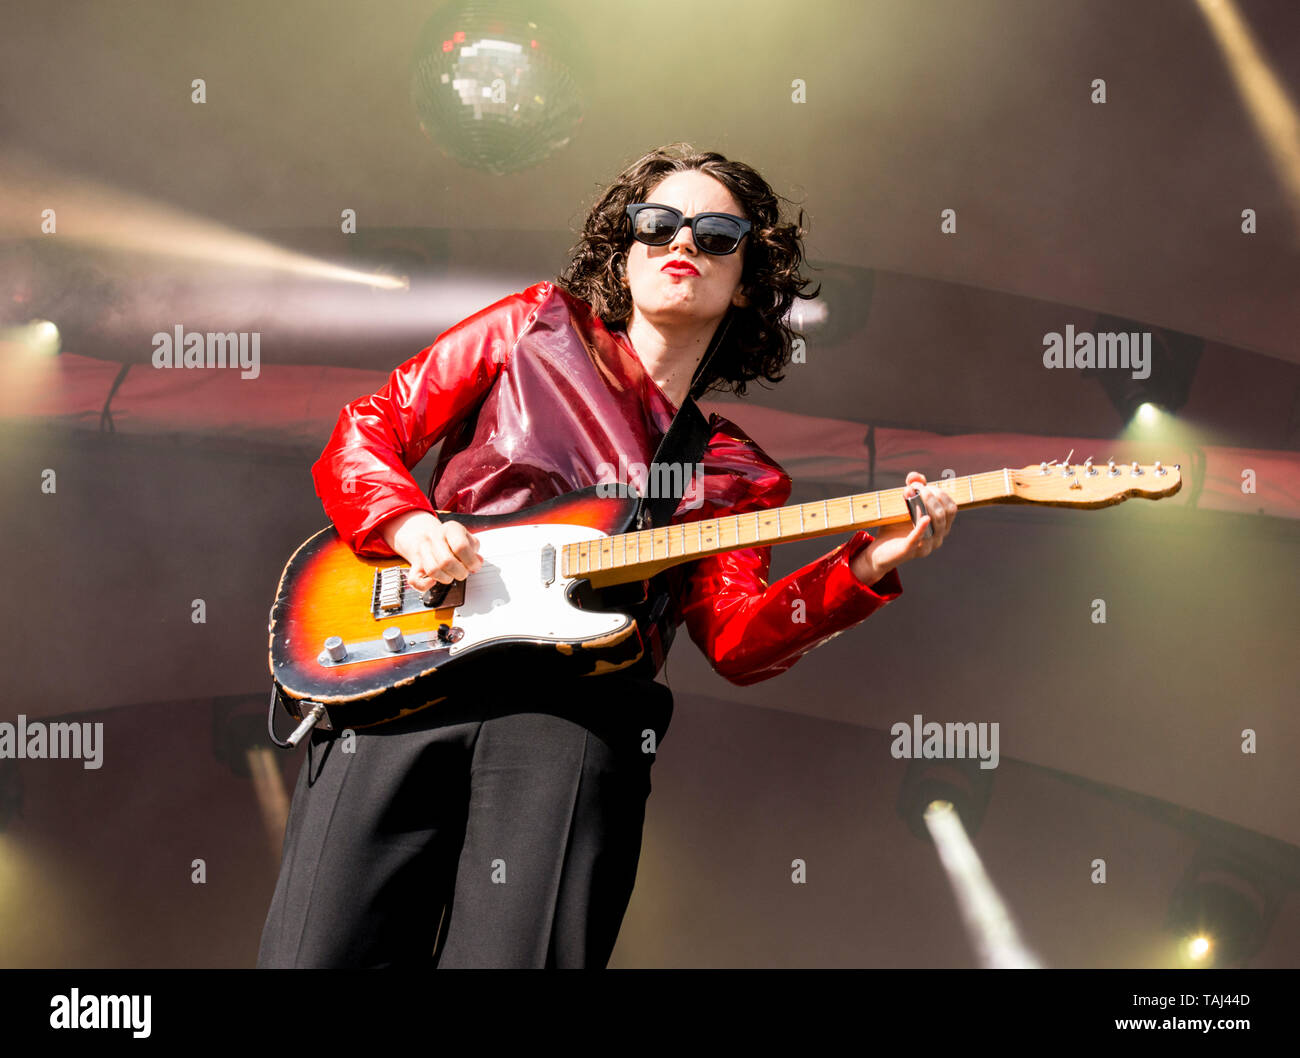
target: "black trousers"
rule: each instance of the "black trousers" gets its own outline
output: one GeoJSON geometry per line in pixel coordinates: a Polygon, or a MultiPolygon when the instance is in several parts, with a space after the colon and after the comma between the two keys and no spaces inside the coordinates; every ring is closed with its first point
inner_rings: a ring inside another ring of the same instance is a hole
{"type": "Polygon", "coordinates": [[[672,694],[662,683],[616,673],[531,686],[516,672],[469,697],[438,704],[393,723],[351,733],[314,731],[296,786],[285,834],[281,869],[260,944],[258,967],[605,967],[611,954],[634,886],[654,753],[672,715],[672,694]]]}

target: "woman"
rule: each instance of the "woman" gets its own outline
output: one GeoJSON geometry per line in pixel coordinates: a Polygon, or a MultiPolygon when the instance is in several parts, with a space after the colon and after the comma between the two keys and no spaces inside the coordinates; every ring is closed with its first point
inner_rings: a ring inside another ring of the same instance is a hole
{"type": "MultiPolygon", "coordinates": [[[[395,372],[380,391],[347,404],[312,476],[337,530],[360,555],[404,557],[417,590],[471,576],[481,565],[473,533],[432,511],[492,514],[513,511],[608,479],[611,467],[647,462],[686,396],[780,379],[795,337],[784,318],[809,281],[800,276],[802,228],[780,220],[778,198],[753,168],[677,143],[650,153],[622,172],[594,205],[564,275],[503,299],[451,328],[395,372]],[[430,498],[408,472],[441,439],[430,498]],[[702,364],[715,333],[724,338],[702,364]]],[[[634,885],[653,754],[671,718],[672,694],[645,668],[536,686],[526,671],[508,670],[490,685],[343,741],[330,732],[315,731],[293,800],[280,875],[258,954],[260,966],[605,966],[634,885]]],[[[749,549],[701,559],[671,571],[671,627],[682,621],[717,671],[737,684],[751,683],[783,672],[810,650],[869,615],[902,592],[894,567],[941,546],[956,513],[952,500],[911,473],[931,515],[914,526],[857,533],[840,548],[769,587],[770,549],[749,549]]],[[[674,521],[781,506],[790,494],[790,477],[733,423],[711,415],[702,471],[674,521]]]]}

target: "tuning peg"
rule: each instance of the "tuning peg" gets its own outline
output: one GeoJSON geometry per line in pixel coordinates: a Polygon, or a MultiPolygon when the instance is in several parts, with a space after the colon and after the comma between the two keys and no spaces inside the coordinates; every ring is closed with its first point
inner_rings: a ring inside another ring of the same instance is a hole
{"type": "Polygon", "coordinates": [[[1154,473],[1158,475],[1163,476],[1167,474],[1167,471],[1162,466],[1161,462],[1157,460],[1154,464],[1154,473]]]}
{"type": "Polygon", "coordinates": [[[1115,459],[1111,458],[1108,461],[1108,476],[1113,477],[1118,476],[1120,472],[1116,467],[1115,459]]]}
{"type": "Polygon", "coordinates": [[[1131,465],[1131,474],[1134,476],[1142,476],[1143,472],[1139,464],[1135,460],[1131,465]]]}
{"type": "Polygon", "coordinates": [[[1084,466],[1085,468],[1085,474],[1088,476],[1095,476],[1099,473],[1093,466],[1093,461],[1091,456],[1086,459],[1084,466]]]}
{"type": "Polygon", "coordinates": [[[1045,461],[1040,463],[1040,473],[1043,475],[1047,475],[1050,473],[1049,468],[1049,464],[1045,461]]]}

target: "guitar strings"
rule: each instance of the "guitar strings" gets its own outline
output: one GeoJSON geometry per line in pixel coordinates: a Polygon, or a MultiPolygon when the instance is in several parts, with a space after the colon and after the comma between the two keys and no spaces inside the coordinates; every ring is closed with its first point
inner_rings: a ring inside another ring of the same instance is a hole
{"type": "MultiPolygon", "coordinates": [[[[804,507],[813,507],[825,504],[841,504],[848,503],[851,508],[856,497],[871,496],[880,496],[883,504],[887,496],[891,501],[895,493],[900,500],[906,491],[906,487],[867,493],[858,493],[775,508],[769,508],[732,515],[722,515],[712,519],[700,519],[689,522],[671,524],[657,529],[637,530],[596,537],[586,541],[575,541],[561,545],[557,551],[586,544],[612,542],[621,538],[638,537],[643,533],[658,533],[677,529],[686,530],[689,526],[707,521],[723,521],[729,518],[738,519],[748,517],[770,515],[778,511],[792,511],[804,507]]],[[[942,479],[926,483],[937,488],[966,482],[979,483],[980,479],[1004,478],[1004,472],[1000,470],[985,472],[953,479],[942,479]]],[[[524,548],[494,553],[493,557],[499,559],[538,554],[541,548],[524,548]]],[[[824,535],[834,535],[841,527],[832,527],[832,531],[824,535]]],[[[411,568],[399,564],[397,568],[411,568]]],[[[486,571],[470,575],[480,576],[486,571]]],[[[849,531],[848,527],[842,527],[843,531],[849,531]]],[[[493,561],[486,565],[496,565],[493,561]]],[[[378,567],[388,569],[393,567],[378,567]]]]}
{"type": "MultiPolygon", "coordinates": [[[[657,529],[634,530],[597,537],[583,541],[575,541],[560,545],[556,552],[562,552],[585,545],[598,544],[602,549],[607,542],[613,547],[615,541],[650,534],[680,529],[684,533],[692,525],[698,525],[710,521],[721,523],[729,519],[735,519],[739,530],[739,519],[752,516],[758,518],[782,512],[790,512],[811,507],[849,504],[851,515],[853,506],[861,506],[870,498],[877,498],[882,509],[885,503],[896,509],[895,501],[904,501],[909,485],[898,488],[853,494],[759,510],[671,524],[657,529]]],[[[942,478],[925,483],[931,487],[953,490],[962,487],[972,491],[974,487],[998,481],[1005,484],[1012,470],[1006,469],[983,472],[955,478],[942,478]]],[[[513,558],[518,556],[538,554],[540,548],[525,548],[493,553],[493,559],[513,558]]],[[[837,531],[852,531],[850,526],[827,527],[831,530],[821,535],[833,535],[837,531]]],[[[486,575],[500,579],[500,572],[492,574],[485,570],[470,575],[478,577],[486,575]]],[[[722,551],[743,549],[744,545],[734,547],[722,547],[722,551]]],[[[765,546],[763,541],[754,541],[750,546],[765,546]]],[[[871,525],[871,521],[863,521],[861,525],[871,525]]],[[[628,545],[623,543],[624,552],[628,551],[628,545]]],[[[771,543],[783,542],[774,538],[771,543]]],[[[954,497],[960,503],[964,501],[960,498],[954,497]]],[[[494,567],[495,562],[485,563],[494,567]]],[[[967,497],[964,502],[973,502],[967,497]]],[[[1002,496],[1010,495],[1004,492],[1002,496]]]]}

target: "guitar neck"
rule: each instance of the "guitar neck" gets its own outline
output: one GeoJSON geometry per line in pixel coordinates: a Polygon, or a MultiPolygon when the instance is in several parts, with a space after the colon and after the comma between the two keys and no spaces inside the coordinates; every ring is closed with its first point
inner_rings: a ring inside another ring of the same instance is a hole
{"type": "MultiPolygon", "coordinates": [[[[563,571],[566,576],[585,577],[597,588],[649,578],[662,570],[695,559],[736,550],[815,538],[911,520],[902,487],[671,525],[656,529],[612,535],[598,540],[569,544],[563,548],[563,571]]],[[[946,491],[961,508],[1012,501],[1016,497],[1009,470],[1004,469],[962,477],[941,479],[927,484],[946,491]]]]}

